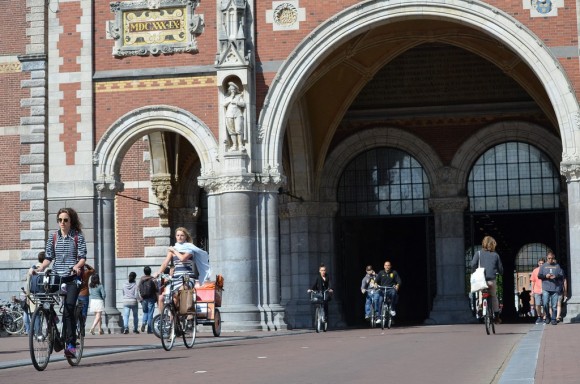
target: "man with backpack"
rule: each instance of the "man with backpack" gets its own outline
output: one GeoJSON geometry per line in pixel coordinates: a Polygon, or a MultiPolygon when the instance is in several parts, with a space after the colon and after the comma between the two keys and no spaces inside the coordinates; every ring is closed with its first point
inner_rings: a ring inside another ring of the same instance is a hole
{"type": "Polygon", "coordinates": [[[142,318],[141,332],[145,332],[145,328],[147,327],[147,333],[149,334],[153,333],[153,316],[158,295],[158,289],[156,281],[151,275],[151,268],[147,266],[143,268],[144,274],[141,278],[138,285],[138,292],[142,300],[143,320],[142,318]]]}

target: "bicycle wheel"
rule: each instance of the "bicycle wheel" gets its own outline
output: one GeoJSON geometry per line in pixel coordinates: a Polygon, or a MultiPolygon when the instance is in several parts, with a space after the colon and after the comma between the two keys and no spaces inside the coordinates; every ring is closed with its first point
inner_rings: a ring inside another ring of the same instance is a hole
{"type": "Polygon", "coordinates": [[[322,322],[323,308],[322,308],[319,306],[317,306],[315,314],[316,328],[316,332],[319,333],[322,329],[322,322]]]}
{"type": "Polygon", "coordinates": [[[184,315],[180,315],[180,321],[183,339],[184,343],[187,348],[192,348],[195,343],[196,335],[196,325],[197,321],[195,312],[192,314],[184,315]]]}
{"type": "Polygon", "coordinates": [[[160,338],[160,322],[161,316],[159,313],[158,315],[154,316],[152,321],[153,323],[153,332],[156,337],[160,338]]]}
{"type": "Polygon", "coordinates": [[[221,334],[221,316],[220,312],[218,308],[215,308],[214,317],[214,321],[212,324],[212,330],[215,337],[219,337],[221,334]]]}
{"type": "Polygon", "coordinates": [[[370,315],[369,317],[371,328],[375,328],[376,326],[376,315],[374,307],[374,304],[371,304],[370,315]]]}
{"type": "Polygon", "coordinates": [[[48,316],[48,312],[39,307],[34,311],[31,322],[31,328],[29,334],[29,348],[32,362],[35,368],[39,371],[43,371],[47,366],[52,352],[54,332],[48,316]]]}
{"type": "Polygon", "coordinates": [[[84,347],[84,322],[81,314],[81,318],[77,318],[76,335],[76,352],[74,357],[70,357],[65,355],[68,363],[72,366],[77,366],[80,362],[82,358],[84,347]]]}
{"type": "Polygon", "coordinates": [[[490,333],[490,329],[492,325],[492,320],[490,314],[488,314],[490,313],[486,314],[484,319],[486,332],[488,336],[490,333]]]}
{"type": "Polygon", "coordinates": [[[386,326],[389,330],[390,329],[392,325],[393,318],[390,311],[391,311],[391,306],[389,305],[387,310],[386,313],[386,322],[385,320],[386,326]]]}
{"type": "Polygon", "coordinates": [[[174,345],[175,339],[175,322],[176,320],[173,315],[171,307],[170,309],[171,304],[165,306],[162,312],[160,322],[160,334],[161,342],[163,347],[166,351],[170,351],[174,345]]]}
{"type": "Polygon", "coordinates": [[[22,313],[17,311],[12,311],[7,314],[7,318],[9,315],[10,321],[5,322],[5,328],[6,332],[13,335],[22,333],[24,326],[24,319],[22,313]]]}
{"type": "Polygon", "coordinates": [[[381,315],[380,324],[381,322],[381,329],[384,330],[386,323],[386,319],[388,308],[388,307],[385,303],[382,308],[381,315]]]}

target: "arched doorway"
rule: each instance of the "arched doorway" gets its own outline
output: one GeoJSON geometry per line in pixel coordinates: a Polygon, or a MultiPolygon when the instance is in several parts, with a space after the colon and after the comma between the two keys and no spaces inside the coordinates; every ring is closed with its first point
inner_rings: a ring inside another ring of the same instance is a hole
{"type": "MultiPolygon", "coordinates": [[[[567,260],[566,247],[565,214],[560,204],[560,178],[555,167],[549,157],[536,147],[528,143],[512,141],[496,145],[481,155],[471,169],[467,183],[467,191],[469,199],[469,211],[466,218],[466,249],[471,249],[480,244],[484,236],[489,235],[494,237],[498,244],[496,250],[500,255],[504,268],[504,273],[501,277],[503,284],[503,297],[499,299],[503,302],[502,316],[506,318],[516,318],[518,286],[518,269],[527,271],[531,266],[518,264],[518,256],[527,244],[542,243],[561,255],[562,260],[567,260]]],[[[473,257],[470,252],[466,252],[466,266],[473,257]]]]}
{"type": "Polygon", "coordinates": [[[422,165],[410,154],[399,149],[382,147],[368,150],[360,154],[347,165],[343,172],[338,185],[337,198],[339,205],[339,223],[338,227],[339,251],[337,285],[343,299],[343,313],[347,325],[360,325],[364,323],[364,298],[359,289],[366,265],[372,265],[376,272],[382,269],[384,261],[389,260],[403,279],[397,320],[405,323],[422,322],[428,315],[434,290],[434,247],[432,217],[429,213],[428,204],[430,193],[430,184],[422,165]]]}

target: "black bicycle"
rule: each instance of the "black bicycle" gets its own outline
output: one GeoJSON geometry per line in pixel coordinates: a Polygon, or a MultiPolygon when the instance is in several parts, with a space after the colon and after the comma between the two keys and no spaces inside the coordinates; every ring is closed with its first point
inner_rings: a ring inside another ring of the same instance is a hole
{"type": "Polygon", "coordinates": [[[182,336],[184,343],[187,348],[192,348],[195,342],[196,336],[196,326],[197,320],[195,308],[196,291],[193,287],[193,281],[188,274],[181,275],[178,279],[175,279],[169,275],[164,274],[159,277],[165,282],[164,295],[164,305],[159,322],[159,332],[162,345],[166,351],[170,351],[174,345],[176,337],[182,336]],[[186,289],[175,288],[175,281],[179,279],[182,280],[183,285],[186,289]],[[175,303],[173,298],[176,293],[178,294],[178,305],[175,303]]]}
{"type": "MultiPolygon", "coordinates": [[[[37,284],[28,296],[31,301],[35,303],[36,308],[32,315],[29,336],[29,346],[32,363],[38,371],[43,371],[48,365],[52,352],[58,352],[64,349],[66,344],[65,336],[66,332],[65,325],[59,330],[65,301],[60,290],[60,280],[57,275],[52,275],[48,269],[45,273],[37,273],[38,277],[31,280],[31,284],[37,284]],[[61,316],[57,314],[56,308],[61,316]]],[[[78,302],[75,308],[76,328],[76,351],[74,355],[65,355],[67,362],[72,366],[77,366],[82,359],[84,346],[84,337],[82,315],[82,303],[78,302]]]]}
{"type": "Polygon", "coordinates": [[[385,326],[390,329],[393,323],[393,315],[391,314],[392,310],[392,306],[391,297],[387,293],[388,290],[395,290],[395,287],[383,286],[378,286],[382,293],[383,300],[381,304],[381,312],[379,316],[379,321],[383,330],[384,330],[385,326]]]}
{"type": "Polygon", "coordinates": [[[316,305],[315,312],[315,328],[317,333],[322,332],[320,331],[326,332],[328,327],[327,316],[325,309],[325,302],[327,302],[329,298],[329,293],[327,289],[323,291],[310,291],[310,300],[313,305],[316,305]]]}

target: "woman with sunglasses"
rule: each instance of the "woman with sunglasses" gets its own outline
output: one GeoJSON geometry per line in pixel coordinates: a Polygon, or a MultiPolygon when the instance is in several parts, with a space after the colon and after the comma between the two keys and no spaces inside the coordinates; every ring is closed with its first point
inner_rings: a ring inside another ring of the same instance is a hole
{"type": "Polygon", "coordinates": [[[41,265],[36,271],[41,272],[46,268],[54,261],[52,271],[56,274],[61,277],[61,282],[66,284],[66,295],[63,316],[63,332],[65,332],[66,338],[65,356],[74,357],[76,353],[76,328],[75,309],[79,292],[80,280],[81,272],[85,264],[87,252],[86,241],[82,232],[82,226],[75,210],[71,208],[61,208],[57,214],[57,221],[59,226],[59,230],[49,236],[46,244],[45,255],[45,259],[41,265]]]}

